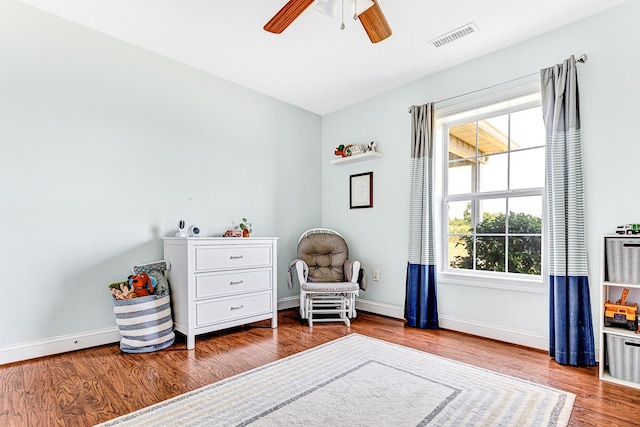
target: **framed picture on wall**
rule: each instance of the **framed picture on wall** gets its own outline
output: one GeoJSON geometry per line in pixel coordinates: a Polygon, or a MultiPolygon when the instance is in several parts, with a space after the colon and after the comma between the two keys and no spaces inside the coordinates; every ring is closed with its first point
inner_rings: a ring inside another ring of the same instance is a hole
{"type": "Polygon", "coordinates": [[[365,208],[373,208],[373,172],[368,172],[366,173],[356,174],[350,176],[350,209],[365,208]]]}

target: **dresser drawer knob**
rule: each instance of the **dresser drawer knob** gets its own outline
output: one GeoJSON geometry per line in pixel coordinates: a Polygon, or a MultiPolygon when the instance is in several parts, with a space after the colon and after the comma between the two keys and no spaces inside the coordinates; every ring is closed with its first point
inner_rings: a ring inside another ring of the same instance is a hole
{"type": "Polygon", "coordinates": [[[242,259],[243,257],[242,255],[238,256],[232,256],[234,255],[230,256],[230,259],[233,260],[238,259],[242,259]]]}
{"type": "Polygon", "coordinates": [[[232,281],[231,280],[230,285],[236,285],[243,284],[243,280],[239,280],[241,281],[232,281]]]}
{"type": "Polygon", "coordinates": [[[242,309],[244,306],[245,305],[240,305],[242,306],[234,307],[232,306],[230,309],[231,311],[238,310],[242,309]]]}

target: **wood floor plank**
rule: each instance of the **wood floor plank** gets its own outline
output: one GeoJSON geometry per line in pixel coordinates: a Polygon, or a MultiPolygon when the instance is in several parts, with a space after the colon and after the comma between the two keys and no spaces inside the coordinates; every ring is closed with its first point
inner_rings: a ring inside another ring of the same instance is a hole
{"type": "Polygon", "coordinates": [[[13,391],[19,391],[24,389],[24,380],[22,368],[19,364],[11,364],[0,370],[0,395],[6,393],[13,391]]]}
{"type": "Polygon", "coordinates": [[[50,358],[41,358],[34,361],[25,362],[23,367],[26,407],[27,409],[26,414],[27,424],[24,426],[51,426],[66,425],[63,417],[55,397],[56,393],[53,388],[48,363],[50,358]]]}
{"type": "Polygon", "coordinates": [[[27,425],[27,409],[23,392],[9,391],[3,391],[0,395],[0,425],[9,425],[7,426],[16,425],[27,425]]]}
{"type": "Polygon", "coordinates": [[[16,363],[8,366],[4,369],[0,369],[0,420],[5,419],[14,424],[18,425],[26,423],[26,401],[24,393],[24,379],[22,367],[16,363]]]}
{"type": "Polygon", "coordinates": [[[98,347],[0,367],[0,425],[10,427],[35,426],[87,426],[99,423],[311,348],[352,333],[358,333],[431,353],[454,360],[570,392],[577,395],[570,422],[570,426],[640,426],[640,390],[600,381],[597,367],[575,368],[562,366],[550,359],[546,352],[446,330],[423,330],[406,327],[402,321],[361,312],[350,328],[338,323],[318,324],[311,328],[299,319],[296,309],[279,312],[279,328],[271,329],[268,321],[199,336],[194,350],[186,350],[186,339],[178,333],[175,345],[163,351],[144,354],[122,354],[117,344],[98,347]]]}

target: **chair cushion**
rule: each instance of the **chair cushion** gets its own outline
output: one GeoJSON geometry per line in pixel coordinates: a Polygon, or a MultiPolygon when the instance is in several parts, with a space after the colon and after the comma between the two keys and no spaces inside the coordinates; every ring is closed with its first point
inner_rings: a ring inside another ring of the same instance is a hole
{"type": "Polygon", "coordinates": [[[304,291],[311,292],[338,292],[336,293],[358,291],[359,287],[357,283],[345,282],[308,282],[301,285],[301,287],[304,291]]]}
{"type": "Polygon", "coordinates": [[[348,257],[348,248],[343,238],[337,235],[320,233],[315,234],[311,234],[301,239],[298,245],[298,258],[303,260],[309,266],[309,273],[308,280],[311,282],[344,282],[344,264],[348,257]]]}

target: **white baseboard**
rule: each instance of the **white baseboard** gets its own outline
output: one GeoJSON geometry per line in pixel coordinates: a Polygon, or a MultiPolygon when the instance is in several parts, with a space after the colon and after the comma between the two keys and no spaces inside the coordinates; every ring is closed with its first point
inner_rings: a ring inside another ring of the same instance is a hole
{"type": "Polygon", "coordinates": [[[544,350],[548,350],[549,342],[547,336],[542,336],[533,334],[527,331],[509,329],[499,326],[470,321],[466,319],[462,319],[440,315],[439,318],[439,324],[441,328],[447,329],[493,339],[501,341],[544,350]]]}
{"type": "Polygon", "coordinates": [[[55,337],[48,339],[30,342],[16,345],[0,347],[0,365],[61,353],[117,342],[121,340],[121,335],[117,327],[109,328],[69,335],[55,337]]]}
{"type": "Polygon", "coordinates": [[[278,299],[278,311],[287,309],[296,308],[300,306],[300,298],[297,294],[296,296],[292,296],[278,299]]]}
{"type": "MultiPolygon", "coordinates": [[[[0,348],[0,365],[81,349],[118,342],[121,337],[118,327],[114,327],[71,335],[67,335],[0,348]]],[[[439,319],[440,327],[451,330],[489,338],[544,350],[548,350],[548,337],[535,335],[525,331],[508,329],[492,325],[441,315],[439,319]]],[[[362,299],[358,299],[356,307],[360,310],[393,318],[404,319],[404,307],[362,299]]],[[[294,308],[299,306],[299,296],[292,296],[278,299],[278,310],[294,308]]]]}
{"type": "MultiPolygon", "coordinates": [[[[0,347],[0,365],[6,364],[77,350],[108,344],[120,341],[121,335],[117,327],[114,327],[76,334],[60,336],[42,340],[35,341],[2,347],[0,347]]],[[[299,306],[299,296],[293,296],[278,300],[278,310],[294,308],[299,306]]]]}
{"type": "Polygon", "coordinates": [[[373,301],[361,299],[356,299],[356,309],[358,310],[365,311],[371,313],[399,319],[404,319],[404,307],[373,301]]]}
{"type": "MultiPolygon", "coordinates": [[[[466,319],[462,319],[440,315],[439,318],[439,324],[441,328],[466,333],[473,335],[494,339],[501,341],[544,350],[548,350],[548,337],[536,335],[526,331],[509,329],[499,326],[470,321],[466,319]]],[[[356,309],[393,318],[404,319],[404,307],[360,299],[358,299],[356,305],[356,309]]]]}

